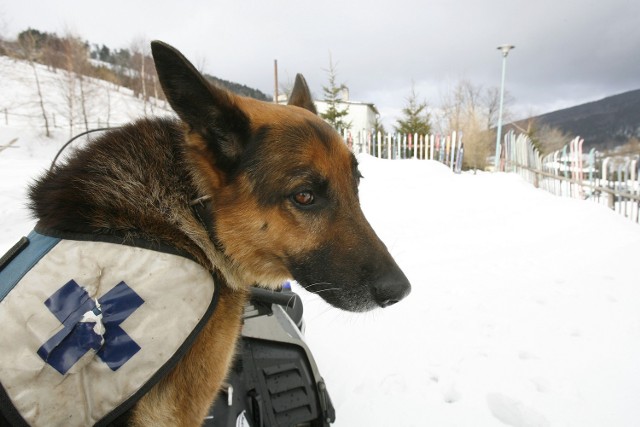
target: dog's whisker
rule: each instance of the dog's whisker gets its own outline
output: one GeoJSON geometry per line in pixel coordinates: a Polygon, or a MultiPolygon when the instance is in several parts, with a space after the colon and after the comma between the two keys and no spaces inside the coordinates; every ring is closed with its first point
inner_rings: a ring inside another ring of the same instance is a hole
{"type": "Polygon", "coordinates": [[[315,291],[309,291],[314,294],[318,294],[322,292],[331,291],[342,291],[342,289],[338,288],[326,288],[328,289],[323,289],[315,291]]]}
{"type": "Polygon", "coordinates": [[[325,285],[332,285],[332,283],[328,282],[315,282],[317,283],[313,283],[305,287],[307,290],[312,287],[316,286],[325,285]]]}

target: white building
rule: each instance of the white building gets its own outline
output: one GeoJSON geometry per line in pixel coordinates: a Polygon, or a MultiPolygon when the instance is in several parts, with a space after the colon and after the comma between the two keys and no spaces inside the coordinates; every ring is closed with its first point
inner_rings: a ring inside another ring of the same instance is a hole
{"type": "MultiPolygon", "coordinates": [[[[343,120],[350,123],[351,127],[347,130],[354,136],[361,132],[371,132],[375,125],[376,119],[379,113],[374,104],[369,103],[349,101],[347,97],[346,100],[340,101],[336,107],[341,110],[346,107],[348,113],[343,120]]],[[[318,101],[314,101],[318,114],[323,114],[327,111],[329,106],[326,101],[316,100],[318,101]]]]}
{"type": "MultiPolygon", "coordinates": [[[[342,101],[338,104],[337,108],[341,110],[346,107],[348,112],[344,119],[345,122],[351,123],[351,127],[347,131],[354,137],[360,133],[372,132],[372,130],[375,126],[376,119],[379,113],[374,104],[361,102],[350,101],[349,98],[348,90],[345,90],[342,95],[342,101]]],[[[327,102],[322,100],[314,101],[318,114],[325,114],[329,106],[327,102]]],[[[278,104],[287,104],[287,96],[281,93],[278,98],[278,104]]]]}

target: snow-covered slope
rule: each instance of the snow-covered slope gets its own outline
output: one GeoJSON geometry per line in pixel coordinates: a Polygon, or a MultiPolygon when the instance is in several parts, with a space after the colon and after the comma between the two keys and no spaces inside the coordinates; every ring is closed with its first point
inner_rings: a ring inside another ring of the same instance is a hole
{"type": "MultiPolygon", "coordinates": [[[[423,161],[386,161],[360,155],[362,173],[361,196],[364,211],[414,285],[409,298],[392,307],[363,314],[345,313],[329,307],[318,297],[300,290],[305,302],[306,334],[337,409],[337,426],[604,426],[640,426],[640,284],[637,265],[640,227],[596,204],[557,198],[533,188],[512,174],[453,174],[438,163],[423,161]]],[[[37,118],[14,123],[11,116],[9,126],[0,120],[0,146],[18,136],[17,147],[0,151],[0,254],[34,226],[24,207],[26,184],[48,166],[56,150],[67,140],[68,128],[55,129],[53,138],[44,138],[37,118]]],[[[31,84],[18,78],[27,79],[31,69],[0,57],[0,107],[33,98],[31,84]]],[[[124,121],[144,114],[140,102],[122,91],[112,94],[112,116],[124,121]]],[[[47,75],[47,93],[55,91],[54,75],[47,75]]]]}
{"type": "Polygon", "coordinates": [[[27,127],[44,135],[45,125],[36,82],[36,74],[41,88],[43,105],[54,137],[67,137],[85,130],[85,114],[90,128],[120,125],[145,114],[145,108],[147,114],[169,114],[164,101],[157,101],[152,98],[145,106],[142,100],[133,96],[132,91],[105,81],[84,77],[81,89],[79,80],[65,71],[51,68],[35,63],[35,70],[25,61],[15,60],[5,56],[0,57],[0,127],[27,127]],[[69,125],[70,119],[75,126],[72,130],[69,125]]]}
{"type": "MultiPolygon", "coordinates": [[[[24,207],[27,183],[49,166],[57,151],[70,137],[86,130],[78,80],[72,86],[68,73],[35,64],[36,71],[26,62],[0,56],[0,134],[0,251],[11,245],[2,238],[22,233],[21,228],[29,214],[24,207]],[[51,137],[46,137],[45,125],[36,82],[36,73],[40,84],[43,104],[49,123],[51,137]],[[1,148],[15,138],[19,139],[9,148],[1,148]],[[74,127],[69,124],[69,118],[73,119],[74,127]]],[[[134,97],[131,90],[104,81],[84,78],[83,85],[85,109],[90,128],[120,125],[145,115],[145,107],[141,99],[134,97]]],[[[147,103],[146,112],[164,115],[172,113],[164,108],[164,102],[147,103]]],[[[80,139],[70,147],[81,146],[86,139],[80,139]]]]}

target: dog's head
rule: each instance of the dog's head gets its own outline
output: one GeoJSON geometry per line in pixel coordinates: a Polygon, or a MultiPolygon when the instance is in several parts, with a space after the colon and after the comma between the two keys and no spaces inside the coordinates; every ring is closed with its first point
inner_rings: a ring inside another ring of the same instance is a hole
{"type": "Polygon", "coordinates": [[[185,124],[187,155],[194,167],[194,177],[201,192],[212,197],[212,217],[215,243],[238,270],[246,283],[275,287],[292,277],[308,290],[317,294],[336,307],[352,311],[364,311],[379,306],[385,307],[403,299],[410,291],[410,284],[365,218],[360,208],[358,196],[359,171],[357,161],[336,132],[315,114],[315,108],[303,77],[298,74],[288,105],[276,105],[234,95],[213,86],[175,49],[160,42],[152,42],[152,50],[159,79],[170,104],[185,124]]]}

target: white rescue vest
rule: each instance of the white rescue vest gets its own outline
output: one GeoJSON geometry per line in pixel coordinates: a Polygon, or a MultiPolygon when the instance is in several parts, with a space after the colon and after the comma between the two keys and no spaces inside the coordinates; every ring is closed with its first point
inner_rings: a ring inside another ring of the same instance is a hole
{"type": "Polygon", "coordinates": [[[190,347],[199,331],[211,315],[218,300],[211,273],[186,256],[117,243],[63,239],[34,231],[0,261],[0,408],[4,417],[13,424],[39,426],[72,426],[105,425],[127,410],[171,369],[190,347]]]}

